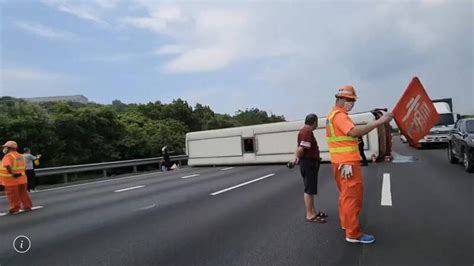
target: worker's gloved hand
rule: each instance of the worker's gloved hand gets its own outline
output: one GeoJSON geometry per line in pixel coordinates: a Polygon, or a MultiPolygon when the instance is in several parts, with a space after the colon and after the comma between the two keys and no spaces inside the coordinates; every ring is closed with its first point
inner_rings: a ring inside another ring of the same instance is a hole
{"type": "Polygon", "coordinates": [[[352,165],[342,164],[340,164],[338,168],[338,169],[341,173],[341,174],[344,179],[348,179],[352,177],[353,175],[352,165]]]}
{"type": "Polygon", "coordinates": [[[15,178],[17,178],[21,177],[21,174],[17,173],[15,174],[13,174],[14,179],[15,178]]]}

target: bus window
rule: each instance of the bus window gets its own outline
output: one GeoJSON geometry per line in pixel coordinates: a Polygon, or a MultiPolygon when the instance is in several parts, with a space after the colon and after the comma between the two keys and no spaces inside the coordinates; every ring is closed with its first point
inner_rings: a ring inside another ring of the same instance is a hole
{"type": "Polygon", "coordinates": [[[246,138],[248,139],[243,139],[243,145],[245,154],[246,153],[254,153],[255,151],[254,143],[254,139],[252,138],[246,138]]]}

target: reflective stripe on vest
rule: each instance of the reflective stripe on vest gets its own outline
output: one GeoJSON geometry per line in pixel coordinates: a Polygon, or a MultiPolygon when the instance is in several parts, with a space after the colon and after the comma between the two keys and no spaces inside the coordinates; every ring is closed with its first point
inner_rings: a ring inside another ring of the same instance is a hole
{"type": "Polygon", "coordinates": [[[347,147],[341,147],[329,148],[329,152],[332,153],[339,153],[352,152],[359,151],[358,147],[349,146],[347,147]]]}
{"type": "MultiPolygon", "coordinates": [[[[13,173],[16,174],[20,174],[24,175],[24,173],[26,169],[26,165],[24,160],[23,157],[16,158],[14,154],[11,153],[4,156],[11,156],[13,159],[13,164],[11,167],[13,173]],[[22,161],[22,162],[18,164],[18,161],[22,161]]],[[[2,177],[13,178],[13,177],[2,164],[0,170],[0,177],[2,177]]]]}
{"type": "Polygon", "coordinates": [[[327,137],[326,139],[328,143],[337,142],[343,142],[350,141],[354,141],[355,138],[354,137],[346,136],[337,136],[335,137],[327,137]]]}
{"type": "MultiPolygon", "coordinates": [[[[338,111],[333,111],[327,119],[327,125],[329,126],[330,132],[330,137],[328,138],[336,138],[336,136],[333,124],[332,123],[333,117],[334,119],[335,113],[336,115],[338,111]]],[[[345,135],[344,137],[346,137],[345,135]]]]}
{"type": "Polygon", "coordinates": [[[330,136],[326,138],[328,143],[341,142],[353,142],[351,141],[357,142],[356,144],[358,145],[358,139],[354,137],[348,136],[336,136],[334,126],[332,122],[333,119],[336,114],[340,112],[339,110],[334,110],[330,115],[327,120],[327,124],[330,130],[330,136]]]}
{"type": "Polygon", "coordinates": [[[344,161],[356,161],[360,160],[359,150],[358,143],[358,139],[354,137],[349,136],[337,135],[334,127],[333,120],[336,114],[340,112],[340,110],[333,110],[330,114],[327,119],[327,134],[326,138],[332,162],[338,163],[344,161]]]}

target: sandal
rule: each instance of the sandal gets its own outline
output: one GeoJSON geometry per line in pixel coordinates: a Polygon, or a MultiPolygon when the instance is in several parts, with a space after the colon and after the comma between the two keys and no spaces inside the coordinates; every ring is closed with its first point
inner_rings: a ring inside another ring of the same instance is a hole
{"type": "Polygon", "coordinates": [[[328,217],[328,214],[323,212],[318,212],[316,215],[317,217],[326,218],[328,217]]]}
{"type": "Polygon", "coordinates": [[[317,215],[315,216],[314,217],[309,219],[307,218],[305,218],[307,222],[316,223],[324,223],[328,222],[322,217],[317,215]]]}

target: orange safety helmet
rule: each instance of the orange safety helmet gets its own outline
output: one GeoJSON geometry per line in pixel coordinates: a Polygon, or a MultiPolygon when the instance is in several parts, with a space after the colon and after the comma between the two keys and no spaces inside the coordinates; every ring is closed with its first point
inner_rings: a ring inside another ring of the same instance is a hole
{"type": "Polygon", "coordinates": [[[340,87],[336,95],[334,96],[337,98],[344,98],[348,99],[357,100],[358,98],[355,91],[354,87],[351,85],[345,85],[341,87],[340,87]]]}
{"type": "Polygon", "coordinates": [[[14,141],[8,141],[3,145],[2,146],[3,148],[7,147],[8,148],[14,149],[18,149],[18,144],[14,141]]]}

